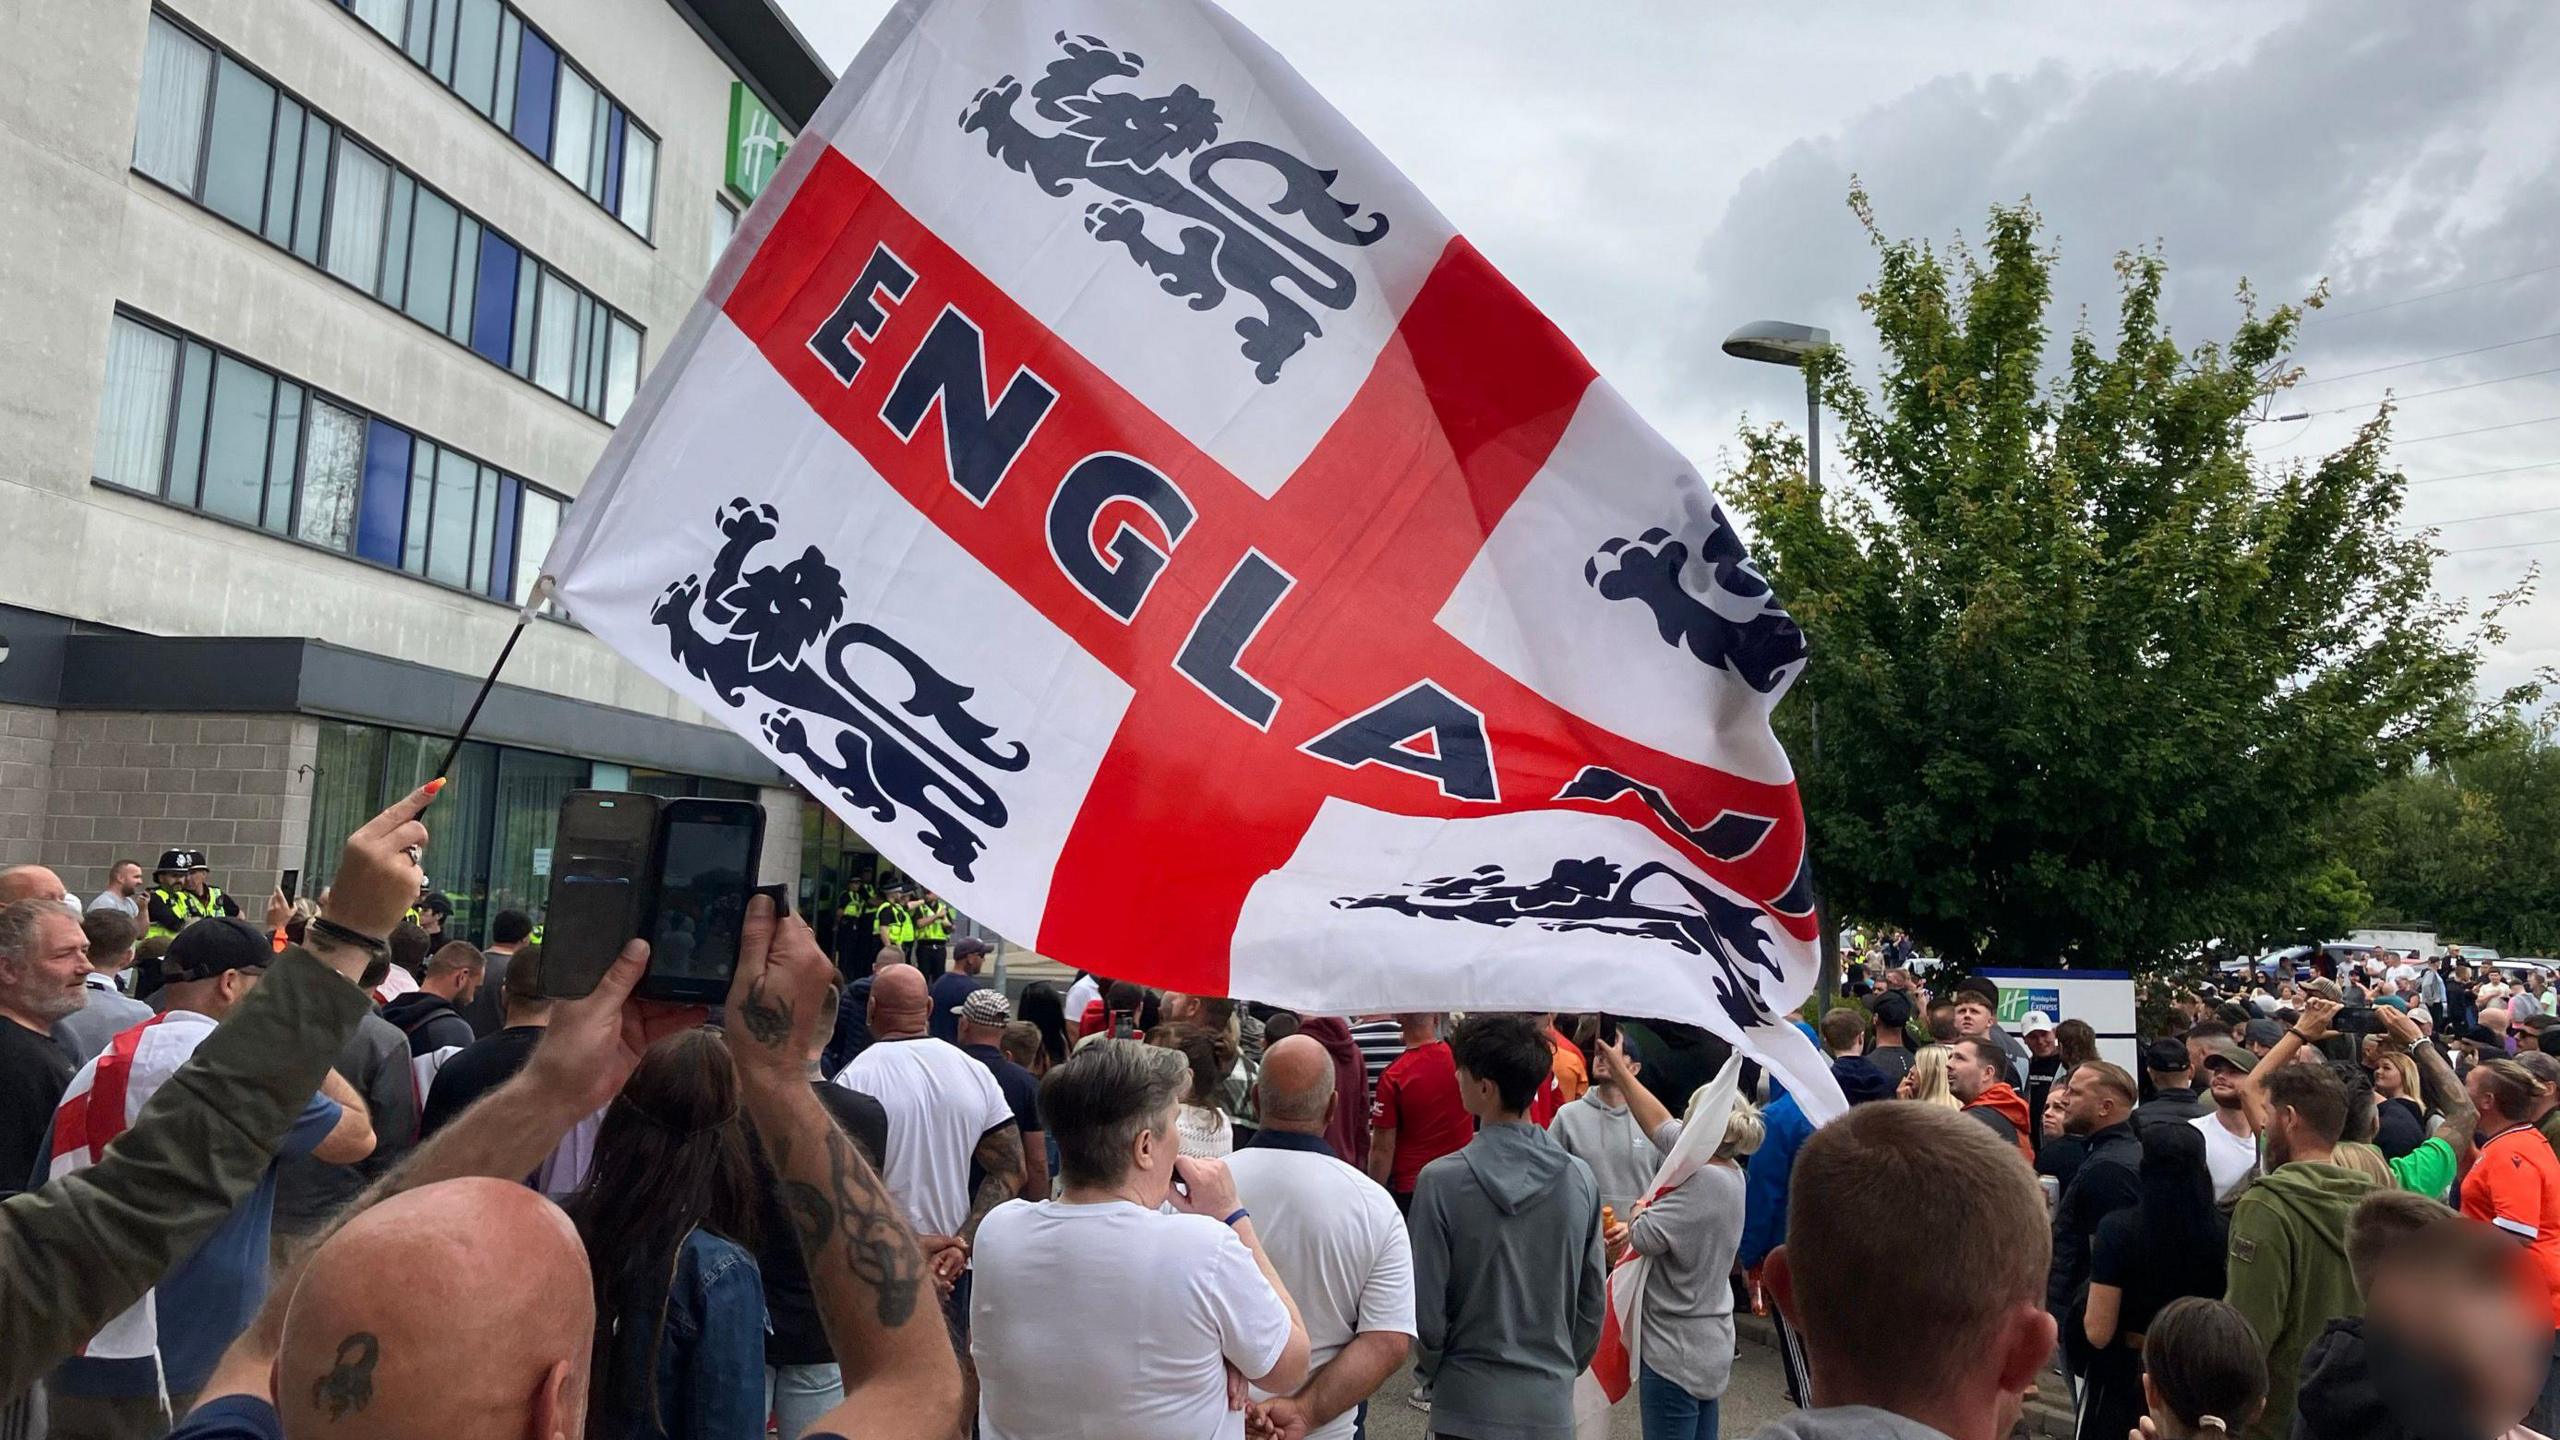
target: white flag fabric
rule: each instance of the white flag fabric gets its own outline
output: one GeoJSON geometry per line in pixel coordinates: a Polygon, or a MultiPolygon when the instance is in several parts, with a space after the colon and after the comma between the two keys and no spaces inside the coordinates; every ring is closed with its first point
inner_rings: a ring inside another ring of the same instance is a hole
{"type": "Polygon", "coordinates": [[[1811,989],[1816,935],[1798,794],[1768,713],[1804,664],[1804,645],[1703,480],[1382,156],[1254,35],[1204,0],[912,0],[891,14],[797,142],[634,403],[562,529],[544,571],[581,625],[755,743],[905,872],[997,931],[1099,974],[1325,1012],[1583,1009],[1700,1023],[1746,1046],[1820,1115],[1839,1108],[1827,1066],[1785,1016],[1811,989]]]}

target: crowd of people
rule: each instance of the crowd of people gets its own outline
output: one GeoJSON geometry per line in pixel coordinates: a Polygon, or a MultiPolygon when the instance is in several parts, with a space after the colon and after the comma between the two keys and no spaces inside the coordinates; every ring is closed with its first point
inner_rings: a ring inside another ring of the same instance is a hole
{"type": "Polygon", "coordinates": [[[437,1431],[608,1440],[922,1436],[1352,1439],[1378,1404],[1414,1405],[1450,1440],[1568,1440],[1606,1432],[1614,1396],[1631,1397],[1647,1440],[1716,1437],[1746,1312],[1766,1315],[1794,1412],[1764,1436],[1997,1440],[2041,1383],[2068,1397],[2082,1437],[2502,1437],[2550,1431],[2560,1339],[2560,1055],[2541,996],[2417,958],[2319,979],[2266,976],[2195,996],[2121,1068],[2085,1022],[2030,1013],[2009,1029],[1988,980],[1932,991],[1887,948],[1850,998],[1808,1024],[1850,1109],[1829,1122],[1700,1029],[1595,1015],[1308,1015],[1089,975],[1005,992],[984,977],[985,946],[964,935],[923,967],[879,924],[837,926],[838,955],[763,898],[751,908],[734,987],[718,1013],[632,999],[648,950],[635,940],[590,995],[550,995],[531,918],[496,914],[485,947],[451,934],[419,871],[430,787],[350,836],[329,893],[246,920],[176,852],[147,899],[136,866],[85,907],[41,866],[0,871],[0,1181],[0,1371],[0,1435],[139,1440],[437,1431]]]}

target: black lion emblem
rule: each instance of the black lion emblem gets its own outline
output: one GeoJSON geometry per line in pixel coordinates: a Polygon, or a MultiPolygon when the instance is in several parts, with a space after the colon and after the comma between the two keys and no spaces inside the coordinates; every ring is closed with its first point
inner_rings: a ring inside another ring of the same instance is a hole
{"type": "Polygon", "coordinates": [[[975,689],[950,680],[899,641],[868,623],[840,624],[845,602],[841,573],[813,546],[780,566],[747,567],[757,547],[779,536],[777,511],[741,498],[720,509],[716,522],[724,539],[707,581],[694,574],[668,586],[650,616],[668,635],[671,654],[735,709],[766,701],[758,721],[768,740],[885,824],[910,811],[925,823],[918,833],[937,860],[968,881],[985,842],[974,825],[1000,830],[1009,818],[1003,799],[974,767],[1009,773],[1026,769],[1031,756],[1021,743],[995,745],[996,731],[967,708],[975,689]],[[902,671],[910,694],[890,703],[849,673],[848,656],[859,650],[902,671]],[[940,739],[928,737],[915,721],[929,723],[940,739]]]}
{"type": "Polygon", "coordinates": [[[1662,863],[1649,862],[1629,872],[1605,857],[1557,860],[1545,879],[1513,884],[1500,865],[1486,864],[1460,876],[1440,877],[1388,893],[1335,899],[1335,909],[1384,909],[1425,918],[1502,926],[1526,924],[1553,932],[1592,931],[1657,941],[1710,960],[1718,967],[1712,982],[1722,1008],[1742,1028],[1774,1023],[1778,1019],[1765,997],[1765,986],[1782,978],[1782,964],[1770,954],[1759,908],[1736,901],[1662,863]]]}
{"type": "Polygon", "coordinates": [[[1707,533],[1694,545],[1662,528],[1649,529],[1634,541],[1612,537],[1585,564],[1585,581],[1609,600],[1635,600],[1651,610],[1664,642],[1685,647],[1701,662],[1727,670],[1762,695],[1774,692],[1808,653],[1802,630],[1777,603],[1766,580],[1757,571],[1720,506],[1712,506],[1707,533]],[[1708,569],[1708,595],[1696,594],[1683,579],[1694,556],[1708,569]]]}
{"type": "Polygon", "coordinates": [[[1216,143],[1222,122],[1214,101],[1186,84],[1155,96],[1101,85],[1140,76],[1145,62],[1138,54],[1112,50],[1094,36],[1057,33],[1062,54],[1030,88],[1032,113],[1055,128],[1035,129],[1015,113],[1025,87],[1006,75],[978,94],[959,120],[964,132],[983,132],[989,154],[1054,196],[1069,197],[1080,183],[1109,195],[1086,209],[1086,229],[1098,240],[1119,246],[1194,310],[1215,310],[1235,290],[1258,303],[1262,313],[1234,325],[1261,383],[1275,383],[1284,364],[1322,330],[1307,304],[1344,312],[1357,299],[1355,276],[1332,256],[1272,217],[1295,216],[1320,240],[1357,248],[1373,244],[1389,233],[1388,217],[1374,212],[1359,221],[1357,206],[1330,193],[1338,173],[1254,140],[1216,143]],[[1261,207],[1241,201],[1217,176],[1221,166],[1259,167],[1255,191],[1277,187],[1278,197],[1261,207]],[[1176,243],[1169,248],[1148,235],[1150,216],[1165,218],[1176,243]],[[1189,155],[1179,175],[1163,166],[1189,155]]]}

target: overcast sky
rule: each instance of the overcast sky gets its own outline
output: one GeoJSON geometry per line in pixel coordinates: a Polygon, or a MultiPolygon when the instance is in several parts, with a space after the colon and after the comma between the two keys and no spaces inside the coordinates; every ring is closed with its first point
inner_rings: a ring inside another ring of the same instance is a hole
{"type": "MultiPolygon", "coordinates": [[[[2170,264],[2169,323],[2182,343],[2228,334],[2241,277],[2272,302],[2330,281],[2332,303],[2303,332],[2306,387],[2276,407],[2315,418],[2261,427],[2260,448],[2275,460],[2334,448],[2389,390],[2405,400],[2394,425],[2413,527],[2441,526],[2438,581],[2446,595],[2475,603],[2540,564],[2560,572],[2560,372],[2560,324],[2560,143],[2548,83],[2560,69],[2560,8],[2523,2],[2420,7],[2391,0],[2237,6],[2174,0],[2104,6],[1655,3],[1561,6],[1539,0],[1230,0],[1229,5],[1363,130],[1711,476],[1744,414],[1801,421],[1801,389],[1787,371],[1724,358],[1716,342],[1740,321],[1776,317],[1828,326],[1858,360],[1875,351],[1854,299],[1873,276],[1873,255],[1843,201],[1852,174],[1864,180],[1888,233],[1941,238],[1979,234],[1988,204],[2031,197],[2061,250],[2056,342],[2085,305],[2103,328],[2111,316],[2115,252],[2156,243],[2170,264]]],[[[888,8],[888,0],[780,0],[825,58],[841,69],[888,8]]],[[[2547,582],[2483,677],[2494,688],[2560,659],[2560,584],[2547,582]]]]}

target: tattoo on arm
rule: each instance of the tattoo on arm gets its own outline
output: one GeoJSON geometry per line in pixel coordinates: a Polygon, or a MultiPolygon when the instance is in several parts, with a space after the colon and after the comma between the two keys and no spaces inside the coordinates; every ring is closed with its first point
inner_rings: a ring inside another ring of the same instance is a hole
{"type": "Polygon", "coordinates": [[[973,1238],[979,1222],[996,1207],[1020,1193],[1025,1179],[1024,1152],[1018,1127],[1004,1126],[983,1134],[976,1147],[974,1158],[983,1175],[973,1194],[970,1212],[960,1233],[963,1239],[973,1238]]]}
{"type": "Polygon", "coordinates": [[[781,1201],[796,1230],[805,1259],[814,1275],[822,1264],[838,1264],[875,1293],[878,1322],[892,1328],[905,1324],[916,1310],[924,1268],[921,1251],[896,1214],[892,1198],[840,1129],[830,1125],[823,1135],[828,1177],[823,1187],[789,1175],[790,1145],[780,1137],[769,1140],[781,1201]]]}
{"type": "Polygon", "coordinates": [[[332,1368],[312,1383],[313,1407],[326,1408],[330,1422],[340,1421],[351,1411],[360,1412],[368,1408],[373,1396],[373,1375],[380,1358],[380,1345],[374,1333],[360,1331],[349,1334],[338,1346],[332,1368]]]}
{"type": "Polygon", "coordinates": [[[739,1018],[752,1039],[769,1049],[779,1048],[789,1039],[795,1018],[793,1003],[787,999],[767,1000],[766,995],[766,976],[759,975],[739,1007],[739,1018]]]}

